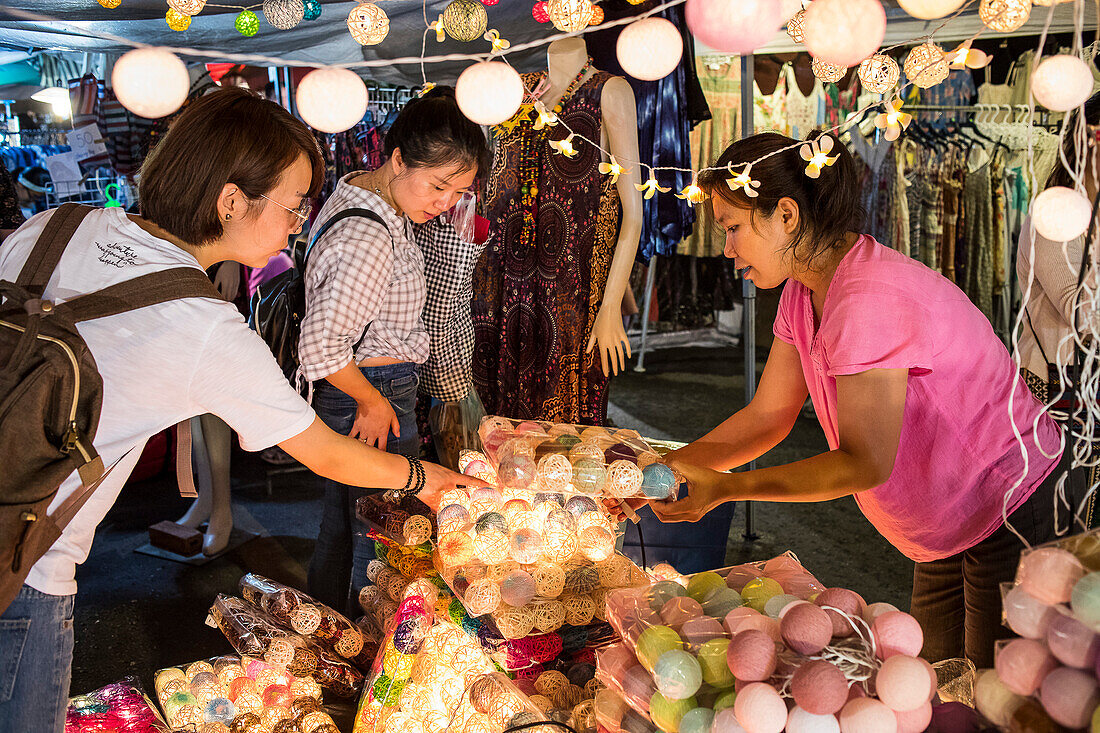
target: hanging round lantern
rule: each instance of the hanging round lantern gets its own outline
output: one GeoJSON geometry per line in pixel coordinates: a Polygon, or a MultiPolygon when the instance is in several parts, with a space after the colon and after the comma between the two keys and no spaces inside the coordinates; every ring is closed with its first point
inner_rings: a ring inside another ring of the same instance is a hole
{"type": "Polygon", "coordinates": [[[170,8],[166,14],[166,21],[169,27],[174,31],[181,32],[187,29],[191,23],[191,16],[170,8]]]}
{"type": "Polygon", "coordinates": [[[346,22],[352,37],[362,45],[375,45],[382,42],[387,36],[389,29],[389,19],[385,12],[377,5],[371,2],[363,2],[351,11],[346,22]]]}
{"type": "Polygon", "coordinates": [[[206,3],[206,0],[168,0],[168,6],[180,13],[191,16],[198,14],[202,11],[206,3]]]}
{"type": "Polygon", "coordinates": [[[603,22],[605,15],[603,8],[598,5],[593,4],[592,9],[592,15],[588,25],[595,26],[603,22]]]}
{"type": "Polygon", "coordinates": [[[903,10],[911,16],[920,19],[934,19],[943,17],[958,10],[967,0],[897,0],[903,10]]]}
{"type": "Polygon", "coordinates": [[[1031,92],[1037,102],[1049,110],[1063,112],[1068,111],[1085,103],[1091,95],[1094,81],[1088,65],[1080,58],[1074,55],[1060,54],[1045,59],[1033,70],[1031,78],[1031,92]]]}
{"type": "Polygon", "coordinates": [[[165,49],[150,47],[131,50],[119,58],[112,72],[112,86],[118,100],[126,109],[138,116],[148,119],[158,119],[176,111],[185,101],[190,85],[190,78],[185,65],[180,59],[165,49]]]}
{"type": "Polygon", "coordinates": [[[330,67],[317,69],[308,73],[300,82],[296,91],[297,108],[303,120],[314,129],[327,133],[339,133],[351,128],[362,119],[367,109],[368,97],[366,86],[358,75],[347,69],[330,67]]]}
{"type": "Polygon", "coordinates": [[[927,42],[912,49],[904,61],[903,69],[907,77],[919,88],[928,88],[936,85],[946,79],[950,71],[947,59],[941,48],[931,42],[927,42]]]}
{"type": "Polygon", "coordinates": [[[532,16],[535,21],[541,23],[546,23],[550,22],[550,17],[547,8],[547,4],[546,0],[540,0],[532,6],[532,16]]]}
{"type": "Polygon", "coordinates": [[[320,0],[304,0],[303,4],[304,8],[304,12],[303,19],[309,21],[315,20],[321,15],[322,7],[320,0]]]}
{"type": "Polygon", "coordinates": [[[581,30],[587,27],[591,18],[592,8],[589,0],[548,0],[547,9],[550,20],[557,29],[564,32],[573,32],[581,30]]]}
{"type": "Polygon", "coordinates": [[[805,10],[800,10],[787,21],[786,28],[787,35],[796,43],[804,43],[805,10]]]}
{"type": "Polygon", "coordinates": [[[494,6],[498,4],[499,0],[481,0],[482,4],[486,6],[494,6]]]}
{"type": "Polygon", "coordinates": [[[814,58],[811,64],[811,68],[815,77],[826,83],[833,82],[837,82],[844,78],[848,70],[847,67],[828,63],[824,61],[814,58]]]}
{"type": "Polygon", "coordinates": [[[881,44],[885,35],[886,15],[880,0],[816,0],[805,10],[804,33],[804,42],[812,56],[832,64],[847,66],[854,66],[875,52],[881,44]]]}
{"type": "Polygon", "coordinates": [[[1031,0],[981,0],[979,7],[979,16],[982,22],[992,30],[1002,32],[1013,32],[1023,26],[1029,18],[1032,4],[1031,0]]]}
{"type": "Polygon", "coordinates": [[[258,32],[259,24],[257,15],[251,10],[244,9],[237,16],[234,23],[235,29],[242,35],[248,37],[254,36],[258,32]]]}
{"type": "Polygon", "coordinates": [[[747,54],[770,40],[778,31],[783,21],[780,3],[773,0],[687,0],[685,12],[686,22],[693,35],[704,44],[718,51],[739,54],[747,54]]]}
{"type": "Polygon", "coordinates": [[[487,61],[474,64],[462,72],[457,81],[455,89],[456,100],[460,109],[466,117],[477,124],[486,125],[500,124],[515,115],[523,100],[524,86],[517,72],[509,65],[499,61],[487,61]]]}
{"type": "Polygon", "coordinates": [[[487,28],[487,13],[483,4],[477,0],[453,0],[443,11],[443,22],[447,35],[456,40],[466,42],[475,41],[483,36],[487,28]]]}
{"type": "Polygon", "coordinates": [[[121,0],[98,0],[99,4],[103,7],[107,9],[113,9],[117,8],[121,4],[121,0]]]}
{"type": "Polygon", "coordinates": [[[262,11],[269,24],[280,30],[288,30],[295,27],[303,20],[305,11],[303,0],[263,0],[262,11]]]}
{"type": "Polygon", "coordinates": [[[666,19],[658,17],[648,17],[634,22],[625,27],[619,36],[616,46],[616,54],[620,65],[627,74],[641,80],[652,81],[663,78],[673,71],[680,62],[683,52],[683,40],[679,29],[672,23],[666,19]]]}
{"type": "Polygon", "coordinates": [[[900,70],[895,60],[889,56],[882,54],[875,54],[860,63],[857,73],[865,89],[876,94],[884,94],[891,90],[898,82],[900,75],[900,70]]]}
{"type": "Polygon", "coordinates": [[[1034,227],[1037,233],[1049,240],[1056,242],[1067,242],[1084,235],[1088,228],[1092,212],[1091,201],[1080,192],[1066,187],[1054,186],[1043,190],[1034,200],[1032,210],[1034,227]]]}

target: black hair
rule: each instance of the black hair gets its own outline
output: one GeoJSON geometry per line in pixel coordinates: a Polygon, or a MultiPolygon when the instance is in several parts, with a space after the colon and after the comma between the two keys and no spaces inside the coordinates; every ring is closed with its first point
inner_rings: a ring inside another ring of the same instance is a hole
{"type": "MultiPolygon", "coordinates": [[[[1078,157],[1076,134],[1076,121],[1071,119],[1082,112],[1078,107],[1069,112],[1063,128],[1065,132],[1062,148],[1062,154],[1071,165],[1075,165],[1078,157]]],[[[1045,183],[1047,187],[1057,186],[1074,187],[1074,182],[1070,171],[1066,169],[1060,157],[1045,183]]],[[[1083,109],[1084,119],[1087,126],[1095,126],[1100,125],[1100,93],[1096,93],[1085,102],[1083,109]]]]}
{"type": "MultiPolygon", "coordinates": [[[[734,206],[770,217],[781,199],[790,198],[797,204],[800,212],[799,225],[790,246],[797,261],[809,266],[820,256],[842,245],[846,234],[860,228],[864,215],[861,200],[861,178],[854,159],[842,143],[834,137],[830,157],[837,157],[833,164],[823,167],[818,178],[811,178],[805,173],[807,162],[800,155],[798,141],[778,133],[764,132],[736,141],[728,146],[712,167],[719,169],[699,174],[698,183],[708,194],[720,196],[734,206]],[[727,182],[733,173],[742,173],[745,165],[766,155],[770,156],[751,165],[751,178],[760,183],[756,197],[748,197],[742,189],[732,190],[727,182]]],[[[815,130],[806,141],[820,140],[824,134],[815,130]]]]}
{"type": "Polygon", "coordinates": [[[486,179],[491,165],[486,138],[480,127],[465,116],[458,107],[453,88],[438,85],[422,97],[412,100],[403,108],[384,137],[384,155],[390,157],[396,149],[400,149],[403,163],[412,168],[431,168],[459,164],[475,169],[477,178],[486,179]]]}

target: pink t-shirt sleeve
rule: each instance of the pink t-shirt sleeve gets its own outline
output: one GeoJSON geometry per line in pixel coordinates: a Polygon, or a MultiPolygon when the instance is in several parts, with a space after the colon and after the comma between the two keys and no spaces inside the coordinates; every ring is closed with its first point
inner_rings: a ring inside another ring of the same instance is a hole
{"type": "Polygon", "coordinates": [[[793,311],[794,305],[794,287],[789,280],[784,286],[773,325],[773,332],[776,337],[789,344],[795,344],[792,322],[794,315],[793,311]]]}
{"type": "Polygon", "coordinates": [[[932,356],[934,349],[931,317],[924,305],[914,299],[899,295],[895,292],[846,291],[837,295],[837,300],[829,304],[829,311],[823,321],[819,335],[820,344],[825,357],[828,376],[849,375],[873,369],[907,369],[916,376],[932,372],[932,356]]]}

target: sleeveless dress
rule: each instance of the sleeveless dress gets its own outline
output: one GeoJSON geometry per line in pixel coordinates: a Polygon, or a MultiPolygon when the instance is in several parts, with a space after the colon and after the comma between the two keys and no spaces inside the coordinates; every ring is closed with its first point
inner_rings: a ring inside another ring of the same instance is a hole
{"type": "MultiPolygon", "coordinates": [[[[570,159],[554,151],[547,142],[564,139],[568,133],[561,124],[535,131],[530,106],[525,104],[516,117],[496,128],[497,148],[486,199],[486,212],[492,226],[488,245],[475,273],[473,311],[475,332],[474,381],[488,414],[586,424],[603,424],[606,419],[608,378],[602,374],[598,353],[584,353],[602,299],[618,232],[620,202],[610,177],[599,174],[600,151],[579,139],[574,141],[577,154],[570,159]]],[[[601,94],[611,74],[597,71],[559,104],[559,116],[576,133],[594,141],[602,138],[601,94]]],[[[523,75],[526,88],[534,89],[545,75],[541,72],[523,75]]]]}

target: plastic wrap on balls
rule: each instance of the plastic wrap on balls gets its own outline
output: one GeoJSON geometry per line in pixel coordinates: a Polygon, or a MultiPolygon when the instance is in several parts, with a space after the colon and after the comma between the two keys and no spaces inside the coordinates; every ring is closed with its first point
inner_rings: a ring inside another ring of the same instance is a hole
{"type": "Polygon", "coordinates": [[[155,693],[172,729],[186,729],[189,725],[202,732],[207,725],[214,731],[218,724],[241,727],[249,715],[255,715],[270,728],[283,721],[296,721],[304,711],[320,710],[322,687],[310,677],[295,677],[282,666],[272,665],[258,658],[225,656],[158,670],[154,677],[155,693]]]}
{"type": "Polygon", "coordinates": [[[358,499],[356,503],[356,513],[358,520],[366,526],[369,536],[389,538],[400,546],[416,547],[430,541],[435,534],[435,518],[429,507],[415,497],[404,497],[399,503],[395,504],[385,501],[380,494],[369,494],[358,499]]]}
{"type": "Polygon", "coordinates": [[[219,595],[210,609],[207,623],[220,629],[239,655],[254,658],[283,669],[290,674],[299,677],[309,677],[318,684],[339,697],[353,697],[363,685],[363,674],[353,666],[310,639],[289,629],[281,627],[274,617],[239,598],[219,595]]]}
{"type": "Polygon", "coordinates": [[[128,677],[118,682],[112,683],[91,692],[70,698],[67,709],[64,729],[65,733],[102,733],[109,730],[118,733],[161,733],[167,729],[164,719],[159,714],[154,704],[145,693],[136,679],[128,677]]]}

